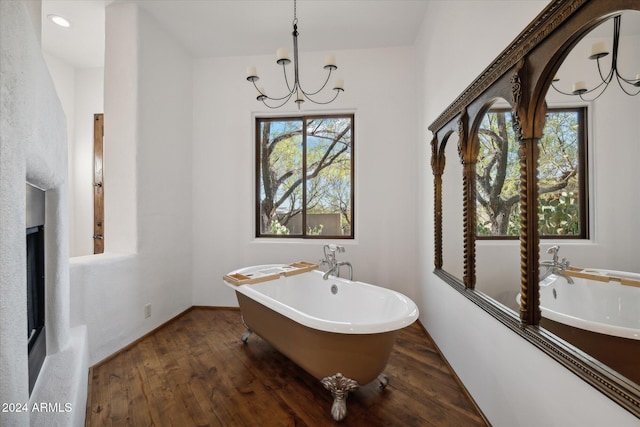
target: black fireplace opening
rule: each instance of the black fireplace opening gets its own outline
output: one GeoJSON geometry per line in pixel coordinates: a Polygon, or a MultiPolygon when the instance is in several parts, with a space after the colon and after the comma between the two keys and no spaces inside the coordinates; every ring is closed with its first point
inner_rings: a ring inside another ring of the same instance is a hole
{"type": "Polygon", "coordinates": [[[46,339],[44,331],[45,325],[45,293],[44,260],[44,226],[37,226],[26,229],[27,249],[27,299],[28,337],[29,383],[29,394],[32,390],[46,355],[46,339]]]}
{"type": "Polygon", "coordinates": [[[26,273],[27,319],[28,355],[29,395],[31,393],[46,356],[45,309],[45,241],[44,208],[44,192],[27,184],[26,241],[26,273]]]}

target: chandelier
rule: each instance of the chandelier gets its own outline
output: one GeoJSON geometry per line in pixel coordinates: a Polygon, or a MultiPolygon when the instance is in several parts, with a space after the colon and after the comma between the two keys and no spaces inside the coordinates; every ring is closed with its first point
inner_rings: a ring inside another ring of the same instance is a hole
{"type": "Polygon", "coordinates": [[[615,79],[624,93],[630,96],[637,96],[640,92],[640,74],[636,74],[635,79],[628,79],[620,75],[618,68],[618,56],[621,22],[621,15],[614,16],[613,48],[611,68],[605,77],[603,73],[600,59],[609,55],[605,42],[598,42],[593,44],[591,54],[588,58],[596,61],[599,75],[601,81],[594,88],[588,89],[584,81],[578,81],[574,83],[571,92],[567,92],[559,89],[555,84],[560,79],[554,78],[552,82],[552,87],[558,92],[565,95],[579,96],[583,101],[593,101],[602,95],[610,83],[615,79]],[[594,98],[586,99],[582,95],[593,94],[594,98]]]}
{"type": "Polygon", "coordinates": [[[334,101],[343,90],[344,81],[336,78],[333,89],[335,93],[332,98],[326,101],[322,101],[313,98],[325,89],[333,71],[337,69],[335,58],[333,55],[326,55],[324,69],[328,71],[326,79],[320,88],[315,91],[305,91],[301,85],[299,77],[298,41],[296,0],[294,0],[293,39],[293,84],[291,84],[287,74],[286,66],[291,63],[287,49],[283,48],[277,49],[276,54],[277,58],[276,63],[282,66],[285,81],[288,93],[281,97],[268,96],[263,88],[256,85],[258,78],[256,67],[252,66],[247,68],[247,75],[246,79],[252,83],[258,92],[256,99],[263,102],[268,107],[274,109],[284,106],[292,97],[298,105],[298,110],[305,99],[316,104],[328,104],[334,101]],[[271,100],[271,104],[267,102],[271,100]]]}

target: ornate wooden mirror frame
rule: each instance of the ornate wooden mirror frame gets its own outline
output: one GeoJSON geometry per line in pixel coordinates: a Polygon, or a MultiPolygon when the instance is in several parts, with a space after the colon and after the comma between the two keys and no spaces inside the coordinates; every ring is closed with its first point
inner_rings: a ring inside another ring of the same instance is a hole
{"type": "Polygon", "coordinates": [[[571,50],[585,35],[598,25],[625,10],[640,10],[640,2],[636,0],[553,0],[534,20],[428,128],[433,133],[431,163],[434,175],[435,243],[435,274],[504,324],[635,415],[640,418],[640,386],[620,377],[605,366],[582,354],[549,332],[538,327],[541,316],[539,305],[539,247],[537,197],[538,142],[542,135],[547,107],[545,97],[555,73],[571,50]],[[480,292],[475,291],[476,269],[475,247],[476,203],[475,163],[478,156],[477,128],[488,108],[497,99],[507,100],[511,106],[515,132],[519,145],[520,171],[520,261],[521,303],[519,316],[480,292]],[[445,167],[444,147],[452,132],[458,132],[458,151],[463,167],[464,273],[462,281],[443,270],[442,177],[445,167]]]}

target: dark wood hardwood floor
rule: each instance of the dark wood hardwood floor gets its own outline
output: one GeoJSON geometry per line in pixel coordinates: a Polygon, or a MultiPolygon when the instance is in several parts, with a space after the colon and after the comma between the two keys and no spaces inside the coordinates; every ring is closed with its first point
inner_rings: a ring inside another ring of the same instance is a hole
{"type": "Polygon", "coordinates": [[[239,339],[244,330],[238,310],[193,308],[101,364],[93,367],[90,371],[86,426],[335,426],[486,426],[485,422],[461,387],[421,326],[416,323],[400,332],[385,372],[391,381],[386,389],[380,390],[377,381],[363,386],[349,395],[347,402],[348,416],[338,424],[330,415],[332,396],[319,382],[254,334],[246,345],[239,339]]]}

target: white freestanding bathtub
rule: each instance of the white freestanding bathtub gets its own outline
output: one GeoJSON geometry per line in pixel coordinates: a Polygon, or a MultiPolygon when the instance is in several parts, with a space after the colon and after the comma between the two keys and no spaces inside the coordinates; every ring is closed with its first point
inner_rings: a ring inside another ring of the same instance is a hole
{"type": "MultiPolygon", "coordinates": [[[[331,411],[334,419],[339,421],[346,416],[346,400],[348,392],[379,378],[382,387],[386,386],[386,378],[382,374],[391,352],[398,331],[414,322],[418,316],[418,309],[413,301],[398,292],[369,284],[329,276],[327,280],[323,280],[323,272],[316,270],[289,276],[284,275],[289,266],[282,264],[246,267],[229,274],[236,277],[256,277],[262,274],[277,278],[256,283],[238,285],[225,280],[226,284],[235,290],[245,325],[250,331],[256,333],[297,364],[319,380],[332,393],[334,400],[331,411]]],[[[247,342],[248,334],[244,334],[243,341],[247,342]]]]}

